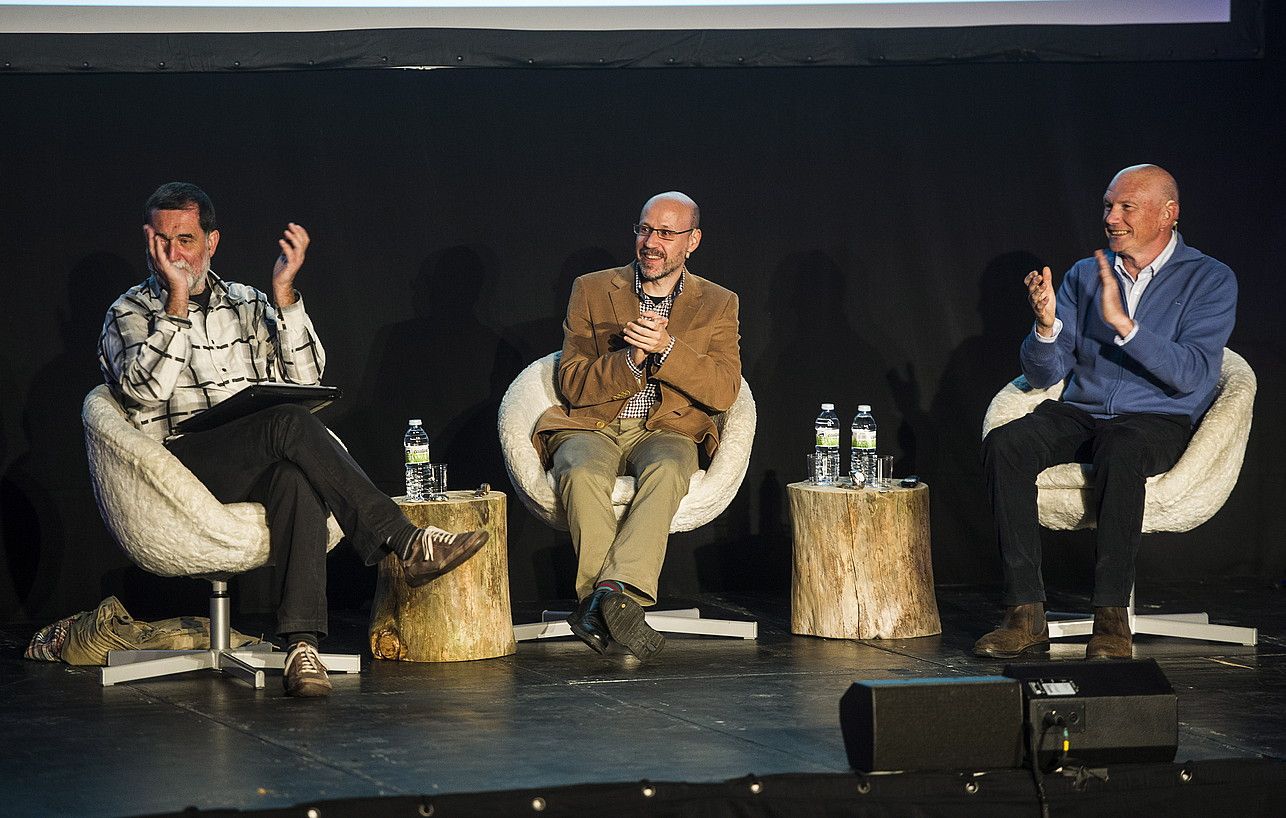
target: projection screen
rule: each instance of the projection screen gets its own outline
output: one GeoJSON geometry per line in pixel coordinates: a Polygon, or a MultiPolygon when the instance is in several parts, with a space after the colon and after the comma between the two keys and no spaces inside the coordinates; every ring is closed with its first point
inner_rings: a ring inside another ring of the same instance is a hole
{"type": "Polygon", "coordinates": [[[480,66],[674,66],[841,65],[1004,60],[1241,59],[1261,56],[1262,12],[1257,0],[797,0],[171,0],[0,0],[0,68],[9,72],[94,71],[294,70],[310,68],[480,66]]]}

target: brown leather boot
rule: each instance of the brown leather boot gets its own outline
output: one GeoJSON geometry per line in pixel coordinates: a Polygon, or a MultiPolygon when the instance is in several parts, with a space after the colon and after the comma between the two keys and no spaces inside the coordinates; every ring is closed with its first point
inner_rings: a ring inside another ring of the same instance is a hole
{"type": "Polygon", "coordinates": [[[1014,658],[1028,652],[1047,652],[1049,648],[1049,635],[1043,602],[1034,602],[1007,608],[999,628],[986,634],[975,643],[973,651],[976,656],[992,658],[1014,658]]]}
{"type": "Polygon", "coordinates": [[[1091,639],[1087,645],[1086,659],[1132,659],[1132,639],[1127,608],[1123,607],[1095,607],[1094,612],[1094,619],[1091,639]]]}

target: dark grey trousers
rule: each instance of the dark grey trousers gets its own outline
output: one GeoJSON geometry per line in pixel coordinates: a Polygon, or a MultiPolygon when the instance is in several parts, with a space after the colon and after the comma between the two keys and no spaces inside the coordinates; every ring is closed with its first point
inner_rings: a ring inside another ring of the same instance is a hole
{"type": "Polygon", "coordinates": [[[374,564],[390,551],[386,543],[411,527],[394,501],[372,484],[367,475],[315,416],[300,406],[286,405],[264,410],[208,431],[186,435],[166,443],[168,447],[222,503],[257,502],[265,505],[270,536],[270,563],[275,566],[275,580],[280,599],[277,615],[277,633],[314,632],[324,635],[327,631],[326,573],[327,517],[333,513],[352,546],[367,565],[374,564]]]}

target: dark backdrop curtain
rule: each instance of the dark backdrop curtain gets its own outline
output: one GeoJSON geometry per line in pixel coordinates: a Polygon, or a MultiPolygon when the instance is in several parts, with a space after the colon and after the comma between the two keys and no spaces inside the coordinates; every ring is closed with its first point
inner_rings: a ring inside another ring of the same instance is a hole
{"type": "MultiPolygon", "coordinates": [[[[982,413],[994,392],[1017,373],[1017,344],[1031,322],[1019,280],[1042,263],[1062,271],[1101,244],[1100,195],[1121,166],[1150,160],[1171,169],[1181,184],[1185,241],[1230,264],[1240,277],[1241,299],[1232,345],[1259,375],[1257,413],[1241,481],[1223,510],[1197,531],[1146,540],[1139,582],[1162,578],[1280,577],[1283,570],[1283,355],[1279,259],[1286,217],[1279,189],[1286,165],[1280,26],[1270,20],[1267,58],[1259,61],[749,69],[329,71],[242,74],[0,75],[4,127],[0,129],[0,271],[4,284],[0,344],[0,620],[45,620],[89,607],[117,592],[133,613],[200,611],[192,585],[146,578],[115,549],[98,518],[89,489],[78,414],[81,398],[100,379],[94,349],[104,310],[115,296],[144,277],[141,204],[157,183],[180,178],[205,186],[219,209],[223,238],[213,266],[222,275],[266,287],[278,233],[289,219],[306,225],[314,241],[298,284],[330,354],[327,378],[348,393],[325,416],[380,485],[395,494],[400,481],[400,439],[407,417],[422,417],[458,488],[485,481],[508,491],[494,426],[499,396],[523,365],[557,347],[571,278],[629,258],[630,225],[647,195],[677,187],[702,204],[705,238],[691,268],[741,293],[744,373],[759,399],[759,436],[746,483],[730,510],[710,527],[673,539],[662,592],[745,591],[781,596],[789,586],[789,536],[783,485],[801,478],[816,406],[826,399],[850,417],[859,402],[872,403],[883,449],[931,485],[935,568],[939,583],[997,582],[998,570],[977,460],[982,413]]],[[[510,561],[515,599],[571,597],[571,546],[510,501],[510,561]]],[[[1087,585],[1093,540],[1070,534],[1049,539],[1050,581],[1087,585]]],[[[372,592],[374,575],[337,553],[331,582],[334,604],[359,606],[372,592]]]]}

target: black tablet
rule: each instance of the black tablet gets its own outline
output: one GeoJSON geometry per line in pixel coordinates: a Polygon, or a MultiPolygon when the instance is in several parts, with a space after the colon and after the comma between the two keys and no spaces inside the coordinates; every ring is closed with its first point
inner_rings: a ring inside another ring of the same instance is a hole
{"type": "Polygon", "coordinates": [[[343,395],[340,387],[319,385],[303,385],[279,382],[264,382],[251,385],[209,408],[177,424],[175,430],[179,435],[209,430],[261,410],[284,403],[297,403],[314,412],[330,404],[343,395]]]}

